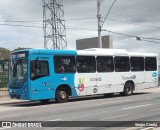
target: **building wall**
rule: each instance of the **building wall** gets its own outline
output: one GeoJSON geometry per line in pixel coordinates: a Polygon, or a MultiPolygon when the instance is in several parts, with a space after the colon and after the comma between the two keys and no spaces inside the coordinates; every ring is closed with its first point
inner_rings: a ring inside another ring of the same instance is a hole
{"type": "MultiPolygon", "coordinates": [[[[77,50],[81,50],[91,48],[98,48],[99,47],[98,44],[98,37],[96,37],[92,38],[80,39],[76,40],[76,48],[77,50]]],[[[102,48],[113,48],[113,41],[112,36],[108,35],[109,36],[102,36],[102,48]]]]}

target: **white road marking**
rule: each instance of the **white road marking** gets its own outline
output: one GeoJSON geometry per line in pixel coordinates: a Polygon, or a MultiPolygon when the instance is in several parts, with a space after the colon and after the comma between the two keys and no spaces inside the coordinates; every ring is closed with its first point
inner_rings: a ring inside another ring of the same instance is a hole
{"type": "Polygon", "coordinates": [[[16,115],[12,115],[0,117],[0,119],[5,118],[13,117],[20,116],[23,114],[18,114],[16,115]]]}
{"type": "Polygon", "coordinates": [[[94,106],[105,105],[110,104],[119,103],[132,101],[134,100],[124,100],[122,101],[116,101],[104,103],[98,104],[88,105],[90,106],[94,106]]]}
{"type": "Polygon", "coordinates": [[[0,112],[3,111],[8,111],[13,110],[13,108],[3,109],[5,108],[0,108],[1,109],[0,112]]]}
{"type": "Polygon", "coordinates": [[[137,130],[138,127],[133,127],[129,128],[124,128],[120,130],[137,130]]]}
{"type": "Polygon", "coordinates": [[[62,119],[55,119],[53,120],[47,120],[50,121],[60,121],[62,119]]]}
{"type": "Polygon", "coordinates": [[[156,108],[158,109],[153,109],[150,111],[153,111],[160,110],[160,108],[156,108]]]}
{"type": "Polygon", "coordinates": [[[7,129],[11,129],[12,127],[8,128],[0,128],[0,130],[7,129]]]}
{"type": "Polygon", "coordinates": [[[129,114],[124,114],[126,115],[122,115],[111,117],[100,119],[101,120],[107,120],[111,119],[124,117],[128,115],[129,114]]]}
{"type": "Polygon", "coordinates": [[[153,127],[149,127],[147,128],[143,128],[139,130],[153,130],[155,128],[153,127]]]}
{"type": "Polygon", "coordinates": [[[9,111],[21,109],[23,108],[15,108],[9,107],[11,108],[5,107],[0,107],[0,112],[5,111],[9,111]]]}
{"type": "Polygon", "coordinates": [[[154,98],[147,98],[147,100],[152,100],[154,98]]]}
{"type": "Polygon", "coordinates": [[[43,129],[44,130],[50,130],[59,129],[61,127],[53,127],[55,128],[51,128],[43,129]]]}
{"type": "Polygon", "coordinates": [[[132,109],[137,108],[149,106],[153,105],[151,104],[146,104],[146,105],[134,106],[133,107],[121,108],[124,110],[132,109]]]}

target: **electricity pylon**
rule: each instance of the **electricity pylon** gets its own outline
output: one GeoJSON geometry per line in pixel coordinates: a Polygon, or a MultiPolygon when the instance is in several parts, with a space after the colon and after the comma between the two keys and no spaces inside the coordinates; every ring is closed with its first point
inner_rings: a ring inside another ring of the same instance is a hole
{"type": "Polygon", "coordinates": [[[66,32],[64,16],[63,1],[64,0],[42,0],[43,4],[43,21],[44,39],[44,48],[47,49],[62,49],[67,49],[67,45],[66,32]]]}

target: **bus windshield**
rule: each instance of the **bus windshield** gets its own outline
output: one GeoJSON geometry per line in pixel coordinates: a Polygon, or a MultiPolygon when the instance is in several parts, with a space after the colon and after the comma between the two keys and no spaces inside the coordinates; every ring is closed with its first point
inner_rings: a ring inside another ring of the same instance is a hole
{"type": "Polygon", "coordinates": [[[17,60],[12,61],[12,59],[9,63],[9,84],[12,85],[14,84],[14,86],[18,87],[19,84],[23,84],[27,79],[28,78],[27,69],[28,64],[27,60],[21,59],[17,60]]]}

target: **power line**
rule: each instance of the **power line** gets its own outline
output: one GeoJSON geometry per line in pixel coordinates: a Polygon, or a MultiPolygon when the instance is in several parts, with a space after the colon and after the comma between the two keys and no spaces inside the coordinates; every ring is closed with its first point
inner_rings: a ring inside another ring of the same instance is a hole
{"type": "Polygon", "coordinates": [[[64,21],[68,21],[81,20],[87,20],[96,19],[96,17],[92,17],[88,18],[81,18],[77,19],[79,18],[75,19],[67,19],[64,21]]]}
{"type": "MultiPolygon", "coordinates": [[[[156,38],[152,38],[142,37],[143,36],[140,37],[135,35],[131,35],[122,33],[115,32],[108,30],[103,30],[111,33],[112,33],[121,35],[129,37],[132,37],[145,39],[149,40],[147,39],[152,40],[160,40],[160,39],[156,38]]],[[[83,27],[79,27],[67,26],[66,30],[67,29],[72,30],[81,30],[92,31],[96,31],[96,29],[85,28],[83,27]]],[[[41,28],[41,29],[44,27],[40,26],[32,26],[20,25],[6,24],[0,24],[0,25],[11,26],[25,27],[28,28],[41,28]]]]}
{"type": "Polygon", "coordinates": [[[105,1],[103,0],[101,0],[100,3],[100,5],[105,1]]]}
{"type": "Polygon", "coordinates": [[[108,16],[113,6],[117,0],[114,0],[110,8],[109,9],[107,14],[105,18],[104,19],[103,24],[102,22],[101,29],[103,27],[104,23],[108,16]]]}
{"type": "Polygon", "coordinates": [[[147,40],[143,39],[142,41],[145,41],[153,43],[160,43],[160,42],[158,42],[147,40]]]}
{"type": "MultiPolygon", "coordinates": [[[[12,24],[0,24],[0,25],[5,26],[14,26],[19,27],[32,28],[44,28],[42,26],[38,26],[26,25],[12,24]]],[[[81,30],[94,31],[96,31],[96,29],[87,28],[81,27],[65,26],[68,28],[66,29],[70,29],[74,30],[72,29],[81,30]]],[[[49,28],[49,27],[48,26],[48,28],[49,28]]]]}
{"type": "Polygon", "coordinates": [[[0,25],[13,26],[22,27],[35,28],[44,28],[41,26],[34,26],[22,25],[17,25],[13,24],[15,25],[11,24],[0,24],[0,25]]]}
{"type": "MultiPolygon", "coordinates": [[[[144,37],[140,36],[142,37],[139,36],[126,34],[112,31],[108,30],[103,30],[111,33],[112,33],[121,35],[129,37],[133,37],[137,39],[138,40],[139,39],[145,41],[157,43],[158,43],[160,42],[150,41],[148,40],[160,40],[160,39],[156,38],[150,38],[144,37]]],[[[80,27],[67,26],[67,28],[65,29],[72,30],[81,30],[92,31],[96,31],[96,29],[92,29],[88,28],[80,27]]],[[[11,24],[0,24],[0,25],[11,26],[23,27],[30,28],[41,28],[41,29],[44,27],[40,26],[33,26],[19,25],[15,24],[17,25],[13,24],[15,25],[11,24]]]]}
{"type": "Polygon", "coordinates": [[[107,20],[113,21],[117,22],[130,24],[135,25],[147,27],[158,28],[160,28],[159,26],[148,25],[135,23],[126,21],[119,20],[115,19],[107,18],[107,20]]]}
{"type": "Polygon", "coordinates": [[[141,37],[141,36],[132,35],[121,33],[108,30],[104,30],[110,33],[112,33],[125,36],[135,38],[139,41],[145,41],[155,43],[160,43],[160,42],[152,41],[147,39],[158,40],[160,40],[160,39],[154,38],[141,37]]]}
{"type": "Polygon", "coordinates": [[[84,27],[79,27],[67,26],[66,30],[67,29],[71,29],[82,30],[93,31],[97,31],[97,29],[86,28],[84,27]]]}
{"type": "Polygon", "coordinates": [[[139,1],[133,4],[129,5],[125,8],[120,9],[116,11],[112,11],[114,12],[110,14],[113,14],[118,13],[122,11],[127,11],[125,10],[129,8],[129,10],[132,6],[133,7],[142,2],[144,3],[144,0],[137,0],[139,1]]]}
{"type": "MultiPolygon", "coordinates": [[[[43,22],[39,20],[35,21],[37,20],[33,21],[29,21],[29,20],[24,21],[16,20],[17,21],[11,20],[3,20],[5,21],[1,20],[0,21],[1,22],[5,23],[3,22],[8,23],[15,23],[13,22],[18,23],[41,23],[43,22]]],[[[77,21],[82,20],[89,20],[96,19],[96,17],[87,17],[89,18],[85,17],[87,18],[83,17],[85,18],[79,18],[67,19],[64,21],[74,21],[79,20],[77,21]]]]}

